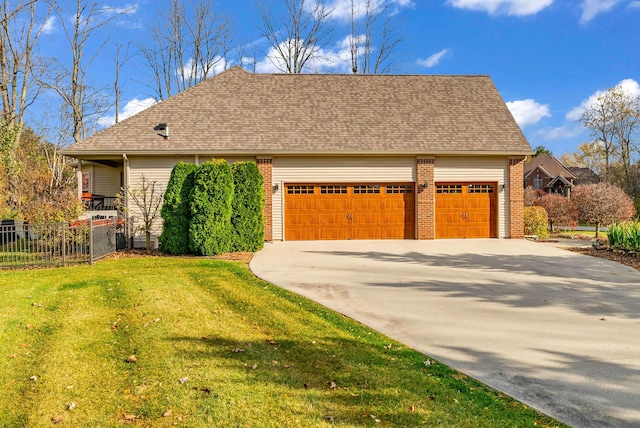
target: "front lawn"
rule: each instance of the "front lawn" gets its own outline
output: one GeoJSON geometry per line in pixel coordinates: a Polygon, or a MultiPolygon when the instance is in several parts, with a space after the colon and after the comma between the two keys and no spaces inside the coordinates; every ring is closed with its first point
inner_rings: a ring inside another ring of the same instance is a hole
{"type": "Polygon", "coordinates": [[[392,426],[510,427],[563,426],[555,421],[407,347],[327,309],[255,278],[244,263],[193,258],[146,257],[104,261],[92,266],[0,273],[0,427],[51,426],[54,421],[65,426],[140,426],[237,427],[392,426]]]}

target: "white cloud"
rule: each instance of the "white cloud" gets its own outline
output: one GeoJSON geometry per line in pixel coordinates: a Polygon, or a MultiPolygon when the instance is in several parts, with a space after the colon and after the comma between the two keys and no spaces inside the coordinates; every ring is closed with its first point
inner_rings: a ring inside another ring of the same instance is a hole
{"type": "Polygon", "coordinates": [[[522,16],[533,15],[550,6],[554,0],[448,0],[449,4],[457,8],[479,11],[487,11],[490,15],[507,14],[505,15],[522,16]]]}
{"type": "MultiPolygon", "coordinates": [[[[370,0],[370,7],[372,12],[376,14],[381,12],[388,7],[391,13],[398,13],[400,9],[405,8],[413,7],[413,0],[370,0]]],[[[328,10],[332,11],[331,17],[339,20],[346,21],[351,19],[352,13],[352,7],[351,0],[332,0],[325,3],[328,10]]],[[[353,9],[353,13],[357,19],[365,15],[366,5],[367,0],[354,0],[353,9]]],[[[318,3],[314,0],[306,4],[307,10],[313,10],[318,3]]]]}
{"type": "Polygon", "coordinates": [[[640,1],[636,0],[637,1],[631,1],[628,6],[630,8],[640,8],[640,1]]]}
{"type": "MultiPolygon", "coordinates": [[[[119,115],[119,122],[150,107],[156,104],[158,102],[153,98],[147,98],[141,100],[137,99],[130,100],[123,108],[119,115]]],[[[104,117],[98,120],[98,124],[105,127],[113,125],[115,122],[115,115],[113,116],[104,117]]]]}
{"type": "Polygon", "coordinates": [[[549,140],[568,139],[576,137],[584,132],[584,128],[582,126],[575,124],[566,123],[559,127],[544,129],[537,131],[537,135],[541,136],[545,140],[549,140]]]}
{"type": "Polygon", "coordinates": [[[425,59],[421,59],[417,60],[418,65],[428,68],[434,67],[439,64],[439,62],[451,51],[448,49],[444,49],[432,55],[425,59]]]}
{"type": "Polygon", "coordinates": [[[538,123],[542,118],[551,116],[549,109],[549,105],[545,105],[538,103],[532,99],[526,99],[524,100],[519,100],[506,102],[506,104],[520,127],[524,127],[527,125],[538,123]]]}
{"type": "Polygon", "coordinates": [[[56,29],[56,17],[54,16],[49,16],[43,24],[42,27],[42,33],[45,34],[52,34],[56,29]]]}
{"type": "MultiPolygon", "coordinates": [[[[226,59],[220,56],[216,56],[211,63],[209,70],[206,76],[203,75],[203,70],[197,71],[197,78],[201,80],[204,79],[209,78],[222,72],[227,69],[231,62],[227,62],[226,59]]],[[[192,57],[187,62],[184,67],[183,71],[185,76],[190,76],[196,72],[194,69],[195,65],[192,57]]],[[[180,76],[182,74],[176,71],[176,75],[180,76]]]]}
{"type": "Polygon", "coordinates": [[[116,7],[112,7],[106,6],[99,9],[101,13],[108,16],[125,15],[132,15],[137,13],[139,6],[136,2],[132,4],[128,4],[120,8],[116,7]]]}
{"type": "MultiPolygon", "coordinates": [[[[579,121],[584,111],[593,106],[598,102],[598,98],[605,94],[607,90],[598,90],[586,99],[578,106],[572,109],[566,116],[566,120],[579,121]]],[[[640,85],[634,79],[624,79],[615,86],[622,89],[626,93],[631,96],[636,97],[640,96],[640,85]]]]}
{"type": "Polygon", "coordinates": [[[596,16],[601,13],[604,13],[609,11],[618,4],[622,0],[584,0],[581,5],[582,10],[581,21],[583,23],[589,22],[596,16]]]}

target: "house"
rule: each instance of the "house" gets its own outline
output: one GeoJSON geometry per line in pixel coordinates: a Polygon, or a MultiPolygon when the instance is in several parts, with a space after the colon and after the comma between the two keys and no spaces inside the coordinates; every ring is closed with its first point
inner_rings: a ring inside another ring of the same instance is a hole
{"type": "Polygon", "coordinates": [[[584,184],[593,184],[601,182],[599,175],[590,168],[586,167],[567,166],[566,168],[576,177],[572,184],[576,185],[576,186],[584,184]]]}
{"type": "Polygon", "coordinates": [[[535,190],[541,190],[547,193],[555,193],[570,197],[571,192],[575,186],[576,177],[560,162],[552,156],[546,153],[541,153],[524,164],[524,188],[531,186],[535,190]]]}
{"type": "Polygon", "coordinates": [[[121,187],[139,187],[142,175],[165,186],[174,165],[179,161],[201,164],[213,158],[256,162],[264,177],[266,196],[266,240],[494,238],[523,238],[523,161],[532,151],[489,76],[385,75],[252,74],[236,66],[65,149],[65,153],[78,159],[78,175],[85,178],[85,193],[96,195],[105,206],[121,187]]]}

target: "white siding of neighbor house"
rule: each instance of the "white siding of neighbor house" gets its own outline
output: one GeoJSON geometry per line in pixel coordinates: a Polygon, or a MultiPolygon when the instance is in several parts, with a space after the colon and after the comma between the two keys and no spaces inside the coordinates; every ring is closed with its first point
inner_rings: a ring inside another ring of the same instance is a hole
{"type": "Polygon", "coordinates": [[[501,191],[501,186],[505,183],[508,187],[509,179],[508,175],[509,169],[508,162],[508,158],[498,157],[484,157],[480,158],[458,157],[436,157],[435,161],[434,176],[435,182],[498,182],[498,199],[497,203],[498,217],[498,235],[501,239],[507,236],[507,228],[509,216],[509,204],[505,197],[508,193],[508,189],[501,191]]]}
{"type": "Polygon", "coordinates": [[[350,158],[328,157],[278,157],[273,159],[273,168],[272,175],[273,185],[279,188],[273,193],[273,240],[283,240],[284,198],[284,183],[340,183],[393,182],[415,182],[415,157],[357,157],[350,158]]]}

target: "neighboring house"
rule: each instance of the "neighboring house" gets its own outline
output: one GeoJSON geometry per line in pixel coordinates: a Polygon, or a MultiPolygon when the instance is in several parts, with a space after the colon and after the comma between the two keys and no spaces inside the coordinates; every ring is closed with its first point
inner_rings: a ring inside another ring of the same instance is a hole
{"type": "Polygon", "coordinates": [[[78,159],[79,177],[85,176],[86,192],[108,201],[122,187],[138,187],[142,174],[166,187],[171,170],[178,161],[200,164],[214,158],[256,162],[264,177],[266,196],[266,240],[490,238],[523,238],[523,160],[533,152],[489,76],[384,75],[251,74],[237,66],[69,147],[64,153],[78,159]]]}
{"type": "Polygon", "coordinates": [[[599,175],[597,174],[591,169],[587,167],[574,167],[570,166],[566,168],[576,177],[574,181],[574,185],[591,184],[598,183],[601,181],[599,175]]]}
{"type": "Polygon", "coordinates": [[[575,186],[574,182],[576,178],[564,165],[552,156],[546,153],[542,153],[524,163],[524,187],[532,187],[536,190],[541,190],[547,193],[555,193],[570,197],[572,191],[575,186]]]}

